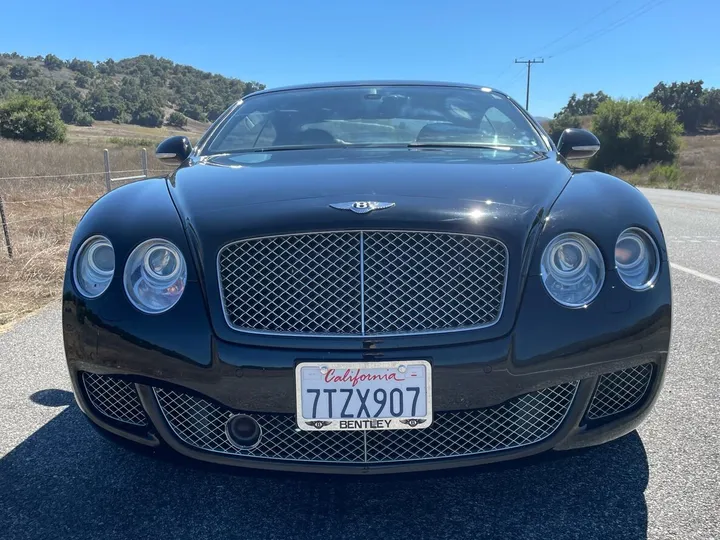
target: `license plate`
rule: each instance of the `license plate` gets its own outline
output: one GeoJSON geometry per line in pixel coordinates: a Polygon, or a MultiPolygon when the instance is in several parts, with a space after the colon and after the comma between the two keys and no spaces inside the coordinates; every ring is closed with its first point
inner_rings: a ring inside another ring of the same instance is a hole
{"type": "Polygon", "coordinates": [[[299,429],[308,431],[329,430],[354,430],[421,429],[429,427],[432,422],[432,400],[431,367],[429,362],[421,360],[353,363],[303,362],[296,367],[297,421],[299,429]]]}

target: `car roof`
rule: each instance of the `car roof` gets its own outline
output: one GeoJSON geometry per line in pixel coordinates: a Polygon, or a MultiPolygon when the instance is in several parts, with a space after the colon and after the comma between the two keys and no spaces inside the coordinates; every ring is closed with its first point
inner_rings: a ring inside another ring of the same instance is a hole
{"type": "Polygon", "coordinates": [[[308,89],[373,86],[423,86],[464,88],[477,89],[485,89],[509,97],[503,92],[487,86],[463,83],[435,81],[401,80],[371,80],[361,81],[348,81],[326,82],[304,84],[287,86],[274,88],[268,88],[246,95],[243,99],[257,95],[278,92],[308,89]]]}

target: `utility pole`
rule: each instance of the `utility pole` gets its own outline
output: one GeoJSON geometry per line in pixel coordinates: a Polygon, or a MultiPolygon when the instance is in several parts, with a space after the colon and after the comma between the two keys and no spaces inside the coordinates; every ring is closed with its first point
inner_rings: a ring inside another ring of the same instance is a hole
{"type": "Polygon", "coordinates": [[[526,101],[526,110],[529,110],[529,99],[530,83],[531,65],[538,63],[544,63],[544,59],[536,59],[523,61],[521,60],[515,59],[516,64],[520,63],[521,64],[527,64],[527,78],[526,101]]]}

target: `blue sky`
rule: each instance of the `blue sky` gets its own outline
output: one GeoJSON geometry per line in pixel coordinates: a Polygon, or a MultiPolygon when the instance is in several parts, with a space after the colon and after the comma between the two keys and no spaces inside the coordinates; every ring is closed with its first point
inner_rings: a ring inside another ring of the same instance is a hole
{"type": "Polygon", "coordinates": [[[533,68],[530,109],[536,115],[550,116],[566,103],[570,94],[602,90],[613,96],[638,97],[647,94],[658,81],[703,79],[707,86],[720,86],[720,1],[716,0],[555,0],[549,3],[532,0],[362,0],[296,0],[230,1],[114,2],[37,0],[33,2],[10,2],[2,7],[1,19],[17,24],[2,24],[0,51],[32,55],[53,53],[63,58],[101,60],[149,53],[206,70],[274,86],[310,82],[357,79],[414,79],[458,81],[488,85],[504,90],[524,104],[525,76],[523,66],[511,64],[516,57],[545,56],[546,63],[533,68]],[[632,20],[626,18],[649,4],[656,7],[632,20]],[[555,44],[545,46],[581,25],[579,29],[555,44]],[[627,21],[609,33],[604,31],[621,21],[627,21]]]}

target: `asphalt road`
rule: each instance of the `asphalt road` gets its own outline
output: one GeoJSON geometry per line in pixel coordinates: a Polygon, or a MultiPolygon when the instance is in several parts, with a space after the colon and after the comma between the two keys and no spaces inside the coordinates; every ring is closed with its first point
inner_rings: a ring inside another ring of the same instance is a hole
{"type": "Polygon", "coordinates": [[[323,538],[354,539],[367,538],[458,539],[497,538],[548,539],[720,539],[720,241],[720,197],[660,191],[646,191],[657,210],[667,236],[674,269],[674,343],[666,385],[653,415],[637,432],[598,448],[505,465],[441,474],[372,478],[326,478],[233,473],[183,466],[137,454],[105,441],[90,428],[73,402],[63,359],[58,305],[51,306],[0,336],[0,539],[80,538],[97,539],[323,538]]]}

